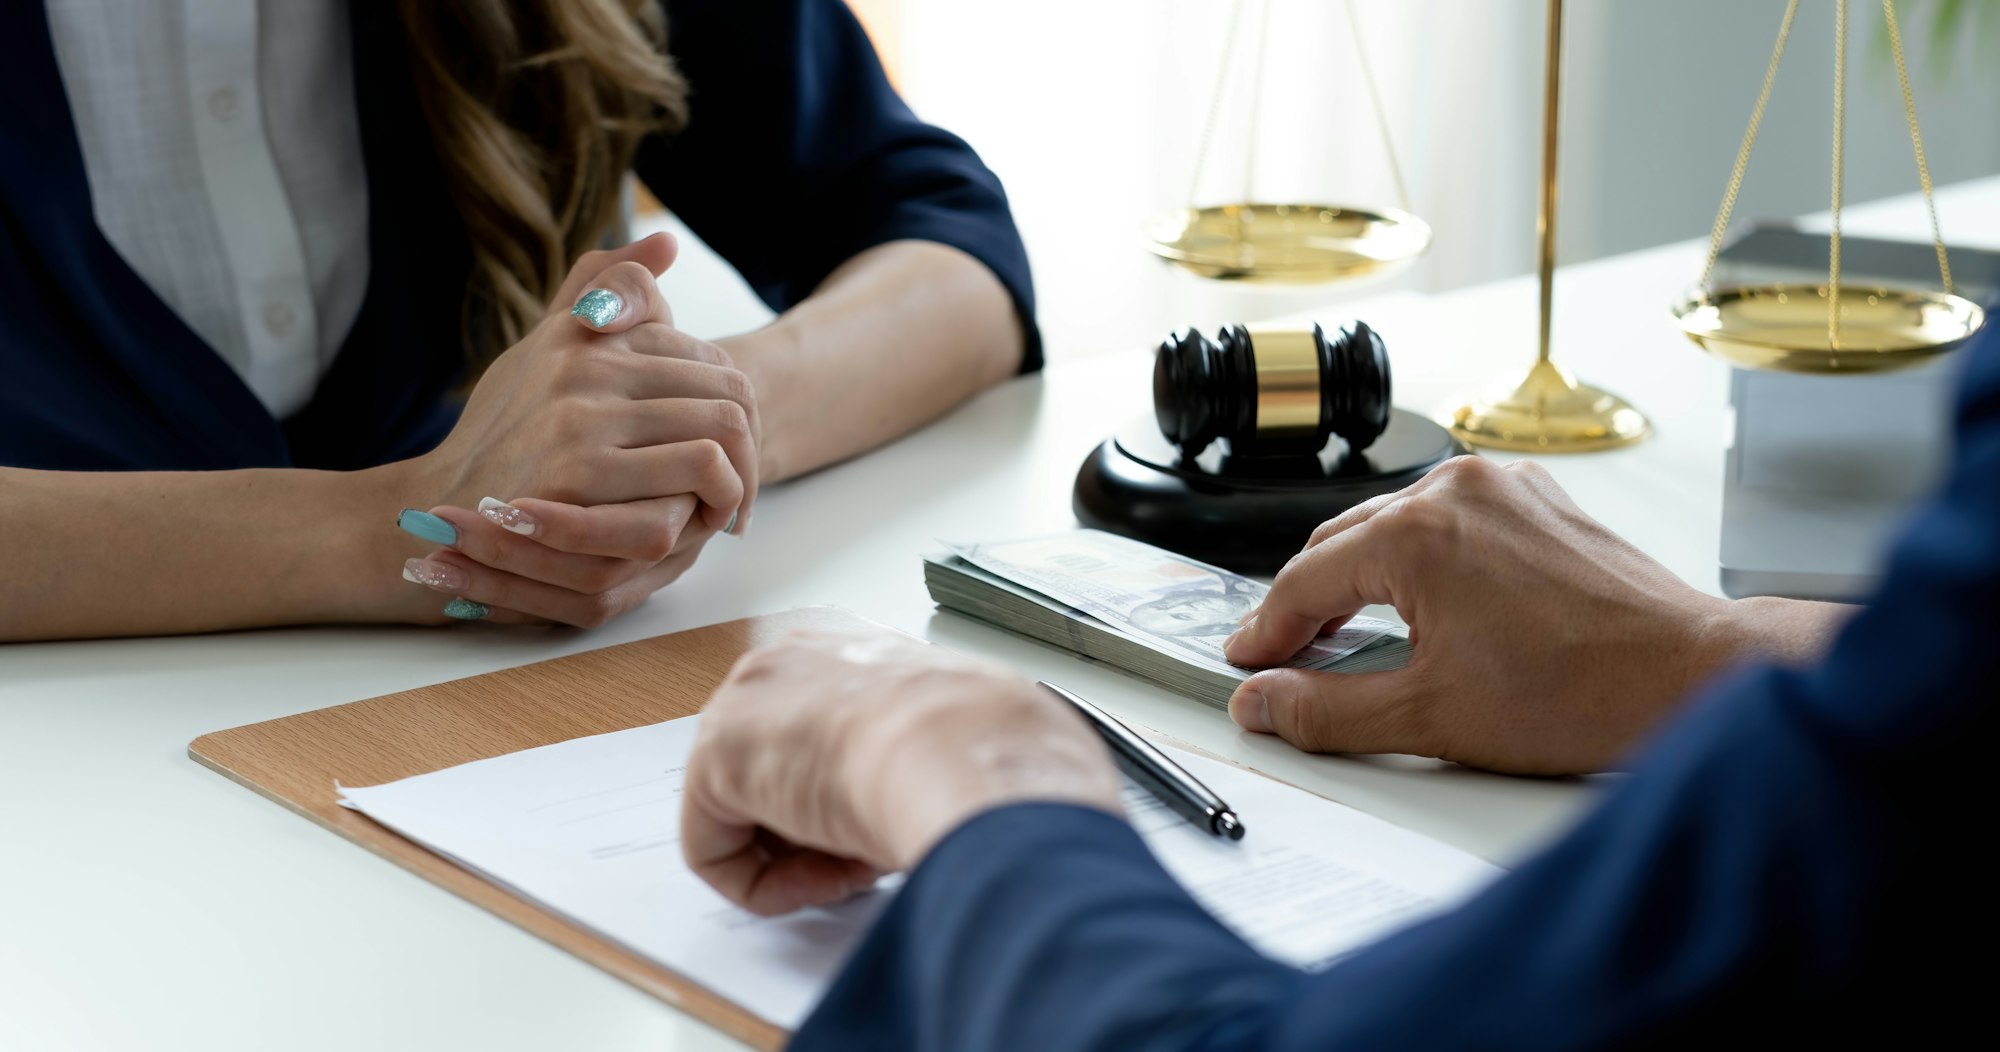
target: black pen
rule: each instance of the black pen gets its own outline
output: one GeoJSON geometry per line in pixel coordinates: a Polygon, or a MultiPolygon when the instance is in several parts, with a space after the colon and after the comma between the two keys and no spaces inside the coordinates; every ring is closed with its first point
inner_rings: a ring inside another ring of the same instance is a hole
{"type": "Polygon", "coordinates": [[[1099,708],[1062,687],[1043,681],[1039,685],[1070,704],[1092,724],[1109,748],[1117,764],[1126,775],[1199,828],[1225,839],[1240,840],[1244,835],[1243,824],[1223,800],[1151,744],[1099,708]]]}

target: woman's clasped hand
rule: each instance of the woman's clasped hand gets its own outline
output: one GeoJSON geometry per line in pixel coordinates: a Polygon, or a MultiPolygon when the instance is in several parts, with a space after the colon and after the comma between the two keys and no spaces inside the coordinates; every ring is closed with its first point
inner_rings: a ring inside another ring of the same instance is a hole
{"type": "Polygon", "coordinates": [[[452,597],[441,609],[427,606],[417,620],[473,619],[595,627],[629,610],[687,570],[712,535],[746,529],[758,484],[759,417],[754,387],[721,348],[677,330],[655,282],[677,255],[674,239],[662,233],[619,249],[581,256],[536,329],[497,358],[472,391],[457,425],[436,450],[411,462],[406,492],[435,506],[404,509],[396,524],[438,548],[403,564],[404,579],[452,597]]]}

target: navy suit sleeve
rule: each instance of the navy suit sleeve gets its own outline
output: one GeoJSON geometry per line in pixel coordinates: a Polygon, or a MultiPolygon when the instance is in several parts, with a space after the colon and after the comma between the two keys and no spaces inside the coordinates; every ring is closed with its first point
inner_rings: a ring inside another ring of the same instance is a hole
{"type": "Polygon", "coordinates": [[[656,196],[743,274],[762,299],[780,311],[803,299],[840,264],[867,248],[901,239],[927,240],[955,247],[982,261],[1006,287],[1028,333],[1022,371],[1038,368],[1041,358],[1027,258],[1000,182],[964,141],[917,119],[890,85],[868,37],[842,0],[667,0],[669,48],[689,84],[690,123],[682,132],[646,143],[634,166],[656,196]]]}
{"type": "Polygon", "coordinates": [[[1961,401],[1954,466],[1945,490],[1913,520],[1894,549],[1883,587],[1813,669],[1749,668],[1708,691],[1574,831],[1461,909],[1393,936],[1315,976],[1260,959],[1173,885],[1135,836],[1113,817],[1049,805],[1011,807],[975,819],[941,843],[910,880],[798,1036],[794,1049],[1082,1050],[1569,1049],[1660,1047],[1782,1034],[1787,1045],[1930,1044],[1968,1024],[1983,999],[1982,970],[1943,964],[1940,948],[1982,949],[1992,916],[1990,884],[1971,863],[1989,824],[1974,817],[1971,779],[1991,752],[1976,722],[2000,697],[2000,346],[1992,331],[1972,353],[1961,401]]]}

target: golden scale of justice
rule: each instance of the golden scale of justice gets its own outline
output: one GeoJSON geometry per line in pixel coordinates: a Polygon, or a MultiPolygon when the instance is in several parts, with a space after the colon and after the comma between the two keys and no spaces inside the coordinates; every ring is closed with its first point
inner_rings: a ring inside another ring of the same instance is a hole
{"type": "MultiPolygon", "coordinates": [[[[1388,364],[1381,340],[1362,322],[1336,333],[1252,325],[1226,327],[1214,342],[1193,329],[1174,334],[1160,348],[1154,380],[1157,427],[1127,427],[1092,455],[1078,476],[1075,507],[1084,523],[1125,532],[1243,570],[1271,570],[1333,508],[1399,488],[1459,448],[1436,448],[1410,413],[1389,406],[1388,364]]],[[[1711,235],[1698,285],[1670,307],[1674,322],[1697,346],[1738,366],[1808,373],[1867,373],[1917,364],[1963,344],[1984,323],[1982,308],[1954,292],[1892,0],[1882,6],[1940,273],[1940,291],[1843,283],[1840,266],[1848,1],[1837,0],[1833,85],[1832,210],[1828,273],[1825,283],[1714,285],[1713,272],[1799,5],[1789,0],[1711,235]]],[[[1198,151],[1189,206],[1156,218],[1145,230],[1149,249],[1159,257],[1205,279],[1305,286],[1380,274],[1409,263],[1430,247],[1432,230],[1412,209],[1353,1],[1344,0],[1355,56],[1400,207],[1258,201],[1252,198],[1260,70],[1253,70],[1244,201],[1207,207],[1195,204],[1247,1],[1236,0],[1198,151]]],[[[1538,222],[1539,334],[1535,364],[1449,412],[1447,429],[1456,444],[1532,452],[1582,452],[1628,446],[1650,431],[1645,416],[1618,395],[1579,381],[1550,357],[1563,2],[1549,0],[1538,222]]],[[[1260,66],[1274,0],[1264,0],[1256,51],[1260,66]]]]}

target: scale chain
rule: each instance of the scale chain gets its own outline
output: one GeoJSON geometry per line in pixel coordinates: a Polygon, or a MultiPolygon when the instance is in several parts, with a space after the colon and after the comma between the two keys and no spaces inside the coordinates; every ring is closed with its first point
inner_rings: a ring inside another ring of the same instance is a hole
{"type": "Polygon", "coordinates": [[[1360,71],[1370,100],[1378,131],[1398,197],[1399,207],[1406,212],[1412,211],[1407,187],[1394,145],[1384,103],[1373,73],[1354,0],[1345,0],[1346,13],[1360,71]]]}
{"type": "Polygon", "coordinates": [[[1234,0],[1226,30],[1216,83],[1204,123],[1188,195],[1189,209],[1196,207],[1201,177],[1205,169],[1231,66],[1246,0],[1234,0]]]}
{"type": "Polygon", "coordinates": [[[1789,0],[1755,105],[1728,182],[1722,204],[1712,230],[1708,253],[1699,284],[1704,290],[1709,287],[1727,226],[1731,218],[1752,151],[1755,144],[1800,0],[1789,0]]]}
{"type": "MultiPolygon", "coordinates": [[[[1844,192],[1844,148],[1847,12],[1847,0],[1837,0],[1835,11],[1835,42],[1831,192],[1831,216],[1827,292],[1829,350],[1839,351],[1839,311],[1842,252],[1841,222],[1844,192]]],[[[1776,41],[1712,230],[1699,287],[1712,292],[1713,273],[1753,150],[1798,7],[1798,0],[1788,0],[1776,41]]],[[[1934,190],[1911,89],[1895,0],[1883,0],[1883,11],[1920,184],[1923,193],[1944,293],[1951,296],[1956,292],[1935,203],[1934,190]]]]}
{"type": "MultiPolygon", "coordinates": [[[[1197,208],[1202,175],[1206,171],[1243,19],[1248,0],[1234,0],[1223,41],[1222,56],[1199,143],[1188,195],[1188,209],[1197,208]]],[[[1392,137],[1381,92],[1374,77],[1354,0],[1346,0],[1346,13],[1359,68],[1397,194],[1399,207],[1406,212],[1412,211],[1407,186],[1392,137]]],[[[1249,203],[1257,150],[1257,127],[1264,52],[1269,30],[1270,0],[1264,0],[1260,13],[1257,68],[1252,70],[1252,99],[1248,140],[1246,144],[1245,203],[1249,203]]]]}
{"type": "Polygon", "coordinates": [[[1260,0],[1259,22],[1256,49],[1256,61],[1252,68],[1252,79],[1245,154],[1242,197],[1246,204],[1256,201],[1253,191],[1258,157],[1259,129],[1265,76],[1264,72],[1270,28],[1272,0],[1260,0]]]}
{"type": "Polygon", "coordinates": [[[1841,229],[1840,225],[1844,185],[1844,118],[1845,74],[1848,0],[1836,0],[1832,150],[1831,204],[1831,221],[1829,249],[1829,276],[1827,286],[1829,351],[1840,351],[1839,334],[1841,243],[1841,229]]]}
{"type": "Polygon", "coordinates": [[[1932,181],[1922,140],[1906,65],[1894,0],[1883,0],[1887,28],[1913,148],[1919,178],[1927,209],[1944,291],[1947,295],[1955,294],[1955,289],[1933,195],[1932,181]]]}

